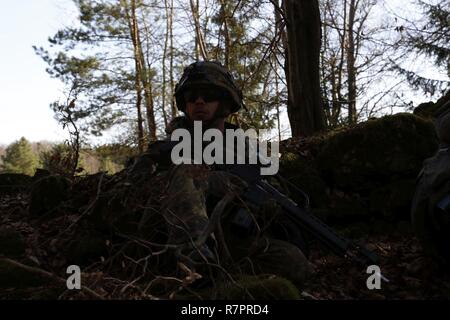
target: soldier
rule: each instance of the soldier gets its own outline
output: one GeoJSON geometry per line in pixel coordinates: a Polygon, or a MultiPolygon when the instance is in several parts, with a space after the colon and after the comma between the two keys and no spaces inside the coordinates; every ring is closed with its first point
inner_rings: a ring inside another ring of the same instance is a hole
{"type": "Polygon", "coordinates": [[[439,262],[447,265],[450,264],[450,102],[447,102],[442,108],[443,112],[435,118],[435,125],[440,144],[437,153],[432,157],[425,160],[423,168],[417,179],[416,191],[413,199],[411,212],[412,216],[412,224],[415,232],[422,244],[424,251],[439,262]]]}
{"type": "MultiPolygon", "coordinates": [[[[177,246],[176,258],[190,268],[204,273],[220,267],[224,259],[223,253],[233,261],[232,265],[237,266],[246,272],[275,274],[283,276],[298,285],[303,284],[308,275],[312,272],[312,267],[300,249],[291,243],[269,237],[264,233],[256,235],[243,234],[238,237],[230,222],[233,218],[233,206],[227,206],[228,213],[221,216],[218,228],[211,230],[211,212],[222,198],[230,192],[239,195],[246,187],[246,183],[236,176],[222,171],[215,170],[214,166],[194,164],[182,164],[171,167],[168,174],[169,180],[163,207],[163,215],[168,225],[168,243],[177,246]],[[217,233],[219,233],[224,243],[218,245],[217,233]]],[[[184,116],[176,118],[170,124],[167,131],[169,135],[176,129],[183,128],[192,131],[194,121],[201,121],[203,130],[214,128],[223,132],[227,128],[236,129],[237,127],[225,121],[230,114],[237,112],[243,105],[242,94],[231,74],[217,62],[196,62],[187,67],[175,89],[175,96],[178,109],[183,112],[184,116]]],[[[269,204],[265,211],[275,216],[276,208],[269,204]]],[[[152,153],[152,145],[148,152],[152,153]]]]}

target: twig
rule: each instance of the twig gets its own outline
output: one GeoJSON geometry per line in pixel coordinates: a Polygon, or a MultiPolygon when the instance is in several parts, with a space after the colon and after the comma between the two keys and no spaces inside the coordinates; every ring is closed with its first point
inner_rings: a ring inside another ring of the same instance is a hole
{"type": "MultiPolygon", "coordinates": [[[[0,261],[3,262],[7,263],[24,270],[28,272],[34,273],[59,283],[66,285],[66,280],[56,275],[44,270],[40,268],[28,266],[14,260],[7,258],[0,257],[0,261]]],[[[81,289],[85,291],[93,297],[97,299],[104,300],[106,299],[91,289],[87,287],[82,285],[81,289]]]]}
{"type": "Polygon", "coordinates": [[[99,198],[101,191],[101,187],[103,179],[105,175],[105,172],[102,172],[99,183],[98,183],[96,196],[95,198],[83,212],[72,224],[59,234],[59,236],[64,233],[70,229],[82,219],[85,215],[89,213],[93,206],[95,205],[99,198]]]}
{"type": "Polygon", "coordinates": [[[209,222],[206,228],[203,232],[198,238],[195,242],[195,245],[199,247],[205,243],[210,234],[214,232],[220,222],[222,213],[223,213],[225,208],[234,198],[236,194],[229,192],[218,202],[213,211],[209,220],[209,222]]]}

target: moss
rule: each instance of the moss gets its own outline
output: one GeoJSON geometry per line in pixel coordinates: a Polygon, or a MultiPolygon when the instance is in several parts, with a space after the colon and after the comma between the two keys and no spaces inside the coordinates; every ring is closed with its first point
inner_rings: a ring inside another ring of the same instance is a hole
{"type": "Polygon", "coordinates": [[[331,197],[331,203],[328,211],[326,217],[327,222],[331,223],[348,222],[354,220],[367,220],[370,216],[367,204],[365,200],[361,198],[358,194],[333,194],[331,197]]]}
{"type": "Polygon", "coordinates": [[[349,225],[344,226],[346,227],[340,226],[336,227],[336,230],[343,236],[353,239],[361,238],[365,236],[369,233],[371,229],[371,225],[367,222],[365,223],[361,222],[357,222],[349,225]]]}
{"type": "Polygon", "coordinates": [[[388,221],[382,220],[375,220],[371,226],[371,230],[373,233],[380,234],[392,234],[395,232],[397,232],[396,227],[398,226],[391,224],[393,223],[388,221]]]}
{"type": "Polygon", "coordinates": [[[256,299],[257,300],[300,300],[300,295],[298,290],[292,282],[280,277],[259,275],[261,276],[243,276],[236,281],[236,283],[230,283],[224,284],[219,287],[219,299],[236,300],[256,299]]]}
{"type": "Polygon", "coordinates": [[[374,186],[386,183],[393,175],[415,177],[421,169],[423,160],[434,153],[438,145],[433,123],[430,121],[411,114],[402,113],[383,117],[359,124],[354,127],[331,136],[319,153],[316,160],[316,164],[327,183],[342,189],[368,193],[374,186]]]}
{"type": "MultiPolygon", "coordinates": [[[[326,189],[326,185],[321,177],[319,172],[315,167],[312,161],[310,161],[292,152],[288,152],[283,154],[280,160],[280,175],[308,194],[312,206],[316,207],[325,206],[327,205],[326,189]]],[[[294,188],[287,186],[291,194],[290,195],[295,202],[302,203],[304,200],[303,195],[295,190],[294,188]]]]}
{"type": "Polygon", "coordinates": [[[393,181],[373,190],[370,195],[370,210],[372,215],[381,217],[386,219],[398,221],[403,220],[408,220],[410,216],[411,203],[416,186],[415,179],[402,179],[393,181]]]}

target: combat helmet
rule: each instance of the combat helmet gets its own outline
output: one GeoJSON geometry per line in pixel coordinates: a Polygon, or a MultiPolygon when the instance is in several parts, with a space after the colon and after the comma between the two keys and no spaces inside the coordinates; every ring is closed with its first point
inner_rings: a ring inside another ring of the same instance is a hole
{"type": "Polygon", "coordinates": [[[212,61],[199,61],[192,64],[185,68],[182,76],[175,88],[175,97],[178,109],[183,112],[185,111],[185,103],[183,93],[185,90],[193,87],[211,86],[223,89],[229,94],[232,104],[231,109],[231,113],[237,112],[243,105],[243,97],[242,92],[238,87],[233,77],[229,71],[218,62],[212,61]]]}

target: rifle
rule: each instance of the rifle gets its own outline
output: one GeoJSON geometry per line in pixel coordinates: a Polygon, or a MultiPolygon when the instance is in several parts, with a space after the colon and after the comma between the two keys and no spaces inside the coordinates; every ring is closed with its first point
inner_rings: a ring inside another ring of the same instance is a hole
{"type": "MultiPolygon", "coordinates": [[[[361,244],[357,244],[340,235],[330,227],[313,215],[309,213],[307,209],[302,208],[291,199],[280,192],[263,178],[260,173],[261,165],[243,164],[224,164],[215,166],[219,170],[223,170],[238,176],[248,184],[248,187],[241,196],[242,199],[250,202],[259,207],[269,199],[273,199],[283,210],[289,220],[303,231],[311,236],[338,256],[343,257],[364,265],[371,264],[378,264],[379,260],[378,256],[361,244]]],[[[172,149],[177,143],[172,141],[159,141],[153,145],[154,155],[158,155],[158,159],[165,159],[165,162],[169,161],[170,153],[172,149]]],[[[247,217],[243,216],[238,216],[239,222],[244,228],[249,228],[253,221],[247,212],[247,217]]]]}
{"type": "MultiPolygon", "coordinates": [[[[289,220],[296,225],[303,231],[311,236],[338,256],[343,257],[364,265],[371,264],[378,264],[379,260],[377,255],[362,245],[353,242],[340,235],[319,219],[297,204],[291,199],[280,192],[263,178],[259,173],[260,167],[257,165],[232,165],[229,164],[225,165],[219,165],[219,169],[238,176],[248,183],[248,188],[241,196],[241,198],[252,203],[258,207],[269,199],[275,200],[278,205],[280,205],[289,220]]],[[[241,216],[239,220],[248,227],[252,219],[246,219],[241,216]]]]}

